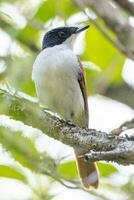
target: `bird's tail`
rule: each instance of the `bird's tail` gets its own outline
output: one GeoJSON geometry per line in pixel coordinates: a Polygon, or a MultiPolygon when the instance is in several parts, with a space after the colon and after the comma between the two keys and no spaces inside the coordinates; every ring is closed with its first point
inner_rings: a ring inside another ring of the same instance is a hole
{"type": "Polygon", "coordinates": [[[89,163],[85,162],[84,158],[80,156],[76,155],[77,166],[79,175],[83,186],[84,186],[85,189],[90,190],[92,188],[97,188],[99,183],[99,175],[97,167],[95,163],[89,163]]]}

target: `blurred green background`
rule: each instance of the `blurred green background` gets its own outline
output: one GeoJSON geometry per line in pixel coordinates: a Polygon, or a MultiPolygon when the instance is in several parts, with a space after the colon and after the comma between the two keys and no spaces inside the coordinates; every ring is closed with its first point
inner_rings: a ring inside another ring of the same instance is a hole
{"type": "MultiPolygon", "coordinates": [[[[90,104],[91,127],[100,129],[105,131],[109,131],[119,125],[133,116],[134,100],[134,62],[126,57],[105,37],[79,8],[70,0],[18,0],[0,0],[0,88],[5,87],[9,89],[13,88],[36,98],[36,96],[34,84],[31,79],[32,65],[37,55],[41,50],[41,43],[45,32],[57,26],[70,25],[90,24],[90,29],[79,36],[74,50],[80,57],[85,68],[87,83],[90,104]]],[[[1,115],[0,120],[0,141],[1,145],[0,162],[0,199],[33,200],[65,199],[72,198],[72,194],[77,199],[111,199],[132,200],[134,193],[134,173],[131,166],[127,168],[102,162],[98,163],[101,180],[99,189],[90,193],[86,192],[81,189],[71,189],[68,187],[80,187],[77,175],[75,163],[72,157],[72,150],[68,147],[53,141],[41,134],[40,130],[36,130],[26,126],[22,123],[11,120],[8,117],[1,115]],[[59,152],[65,148],[63,155],[59,152]]],[[[113,33],[108,29],[101,19],[96,16],[90,8],[89,10],[91,17],[107,30],[109,35],[113,38],[113,33]]],[[[0,104],[0,112],[2,115],[2,108],[3,104],[0,104]]]]}

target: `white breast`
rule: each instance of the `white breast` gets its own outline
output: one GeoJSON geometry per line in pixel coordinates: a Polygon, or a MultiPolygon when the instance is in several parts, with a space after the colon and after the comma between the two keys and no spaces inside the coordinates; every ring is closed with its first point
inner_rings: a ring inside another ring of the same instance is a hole
{"type": "Polygon", "coordinates": [[[33,69],[32,78],[35,82],[38,97],[41,104],[53,111],[58,113],[61,116],[69,120],[72,114],[76,115],[83,111],[84,109],[84,103],[82,94],[79,86],[78,79],[79,65],[77,57],[73,52],[73,51],[68,48],[64,45],[59,45],[54,47],[48,48],[42,51],[37,57],[33,66],[33,69]]]}

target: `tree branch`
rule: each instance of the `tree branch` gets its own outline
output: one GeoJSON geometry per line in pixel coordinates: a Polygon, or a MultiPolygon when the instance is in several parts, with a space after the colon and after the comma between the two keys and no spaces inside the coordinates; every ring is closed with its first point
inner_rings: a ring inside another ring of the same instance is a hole
{"type": "Polygon", "coordinates": [[[114,0],[115,2],[119,4],[122,8],[126,10],[132,15],[134,15],[134,2],[132,2],[128,0],[114,0]]]}
{"type": "Polygon", "coordinates": [[[120,124],[120,127],[111,131],[112,134],[120,135],[122,132],[130,129],[134,129],[134,119],[130,120],[132,121],[128,121],[124,122],[121,126],[120,124]]]}
{"type": "Polygon", "coordinates": [[[114,99],[118,101],[126,104],[132,108],[134,109],[134,89],[132,87],[125,83],[124,83],[120,85],[115,87],[113,86],[110,87],[103,93],[102,94],[110,98],[114,99]]]}
{"type": "Polygon", "coordinates": [[[98,0],[72,0],[85,12],[83,9],[84,8],[89,7],[105,22],[106,26],[112,30],[116,35],[118,40],[113,42],[116,47],[118,47],[119,50],[130,58],[134,60],[134,27],[130,25],[128,16],[124,14],[124,13],[116,3],[112,0],[99,0],[99,3],[98,0]]]}
{"type": "MultiPolygon", "coordinates": [[[[128,164],[134,164],[134,136],[129,138],[120,136],[114,134],[110,134],[92,129],[84,128],[83,129],[75,126],[74,125],[59,118],[53,115],[49,111],[45,111],[37,102],[29,100],[28,98],[24,98],[24,93],[23,95],[19,93],[12,91],[7,91],[0,89],[0,113],[9,115],[13,119],[20,120],[26,124],[39,129],[49,136],[60,141],[65,144],[66,144],[75,148],[81,148],[81,155],[90,152],[91,150],[95,152],[88,154],[88,160],[92,161],[93,158],[94,161],[103,159],[106,160],[111,160],[125,165],[128,164]],[[120,154],[121,153],[122,157],[120,160],[120,154]],[[100,154],[100,157],[97,155],[100,154]]],[[[132,125],[134,122],[132,120],[132,125]]]]}

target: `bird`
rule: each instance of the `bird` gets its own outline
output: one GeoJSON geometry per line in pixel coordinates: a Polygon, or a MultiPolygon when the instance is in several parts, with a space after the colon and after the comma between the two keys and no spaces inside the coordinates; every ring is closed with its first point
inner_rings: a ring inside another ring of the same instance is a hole
{"type": "MultiPolygon", "coordinates": [[[[44,36],[42,42],[42,49],[35,59],[33,66],[32,74],[32,78],[35,83],[35,85],[37,96],[41,105],[55,113],[65,120],[71,121],[75,125],[79,127],[84,128],[88,127],[89,115],[87,97],[86,81],[82,64],[78,56],[74,53],[73,49],[77,36],[83,31],[89,28],[89,24],[88,25],[78,27],[74,26],[67,26],[59,27],[49,30],[44,36]]],[[[98,169],[95,163],[87,163],[84,158],[84,156],[80,156],[81,154],[81,148],[77,146],[74,150],[76,158],[76,162],[79,176],[83,187],[87,190],[89,190],[92,188],[97,188],[99,183],[99,176],[98,169]]]]}

